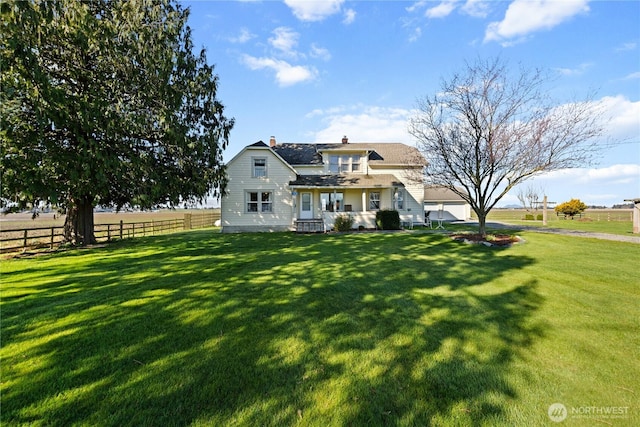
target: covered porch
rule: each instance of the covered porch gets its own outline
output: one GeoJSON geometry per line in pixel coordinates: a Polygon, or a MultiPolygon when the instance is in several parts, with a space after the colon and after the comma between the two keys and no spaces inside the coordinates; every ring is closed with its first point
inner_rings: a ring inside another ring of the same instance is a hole
{"type": "MultiPolygon", "coordinates": [[[[290,182],[294,203],[294,222],[295,230],[301,232],[319,232],[333,229],[336,216],[348,214],[354,218],[353,228],[376,229],[376,212],[383,209],[390,209],[403,210],[407,195],[403,184],[393,174],[366,175],[362,174],[344,174],[340,175],[322,175],[300,176],[294,181],[290,182]]],[[[401,214],[401,221],[409,224],[420,223],[424,221],[422,212],[401,214]]]]}

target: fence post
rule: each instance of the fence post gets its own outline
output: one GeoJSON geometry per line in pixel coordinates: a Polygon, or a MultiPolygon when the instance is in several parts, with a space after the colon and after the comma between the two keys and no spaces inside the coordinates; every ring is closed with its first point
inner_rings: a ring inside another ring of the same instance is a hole
{"type": "Polygon", "coordinates": [[[28,230],[26,229],[24,230],[23,247],[23,252],[26,251],[27,245],[28,234],[28,230]]]}
{"type": "Polygon", "coordinates": [[[55,228],[53,227],[51,227],[51,234],[50,245],[50,249],[53,249],[54,245],[54,232],[55,228]]]}
{"type": "Polygon", "coordinates": [[[190,230],[191,228],[191,221],[192,215],[189,213],[185,213],[184,216],[184,229],[186,230],[190,230]]]}
{"type": "Polygon", "coordinates": [[[107,241],[109,242],[111,241],[110,226],[112,224],[107,224],[107,241]]]}
{"type": "Polygon", "coordinates": [[[119,228],[120,240],[124,239],[123,238],[123,220],[120,220],[120,226],[119,228]]]}

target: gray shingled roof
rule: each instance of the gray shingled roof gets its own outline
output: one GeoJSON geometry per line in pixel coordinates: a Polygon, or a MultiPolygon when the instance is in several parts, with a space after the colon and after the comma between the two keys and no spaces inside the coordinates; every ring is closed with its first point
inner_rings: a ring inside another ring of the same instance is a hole
{"type": "Polygon", "coordinates": [[[460,201],[464,201],[461,197],[450,189],[446,187],[436,186],[425,186],[424,191],[424,202],[429,202],[460,201]]]}
{"type": "Polygon", "coordinates": [[[390,174],[365,175],[361,174],[342,174],[340,175],[335,174],[331,175],[299,175],[296,180],[289,182],[290,186],[307,187],[325,187],[330,188],[337,187],[360,188],[390,187],[394,186],[401,187],[405,186],[394,175],[390,174]]]}
{"type": "Polygon", "coordinates": [[[291,165],[322,165],[322,156],[316,149],[316,144],[288,144],[279,144],[271,148],[280,156],[291,165]]]}
{"type": "Polygon", "coordinates": [[[369,151],[369,165],[421,165],[425,163],[424,158],[416,148],[400,143],[374,143],[322,144],[292,144],[286,143],[277,145],[271,148],[291,165],[318,165],[322,164],[322,159],[321,152],[326,151],[341,151],[345,152],[364,151],[369,151]]]}

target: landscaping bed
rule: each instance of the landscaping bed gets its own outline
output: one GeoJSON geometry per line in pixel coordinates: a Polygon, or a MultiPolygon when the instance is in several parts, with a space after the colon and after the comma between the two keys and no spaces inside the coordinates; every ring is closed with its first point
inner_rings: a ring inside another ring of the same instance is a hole
{"type": "Polygon", "coordinates": [[[475,244],[483,244],[486,246],[495,246],[506,247],[518,243],[522,243],[523,241],[522,237],[506,234],[494,234],[483,236],[477,233],[458,233],[451,235],[451,238],[457,241],[475,244]]]}

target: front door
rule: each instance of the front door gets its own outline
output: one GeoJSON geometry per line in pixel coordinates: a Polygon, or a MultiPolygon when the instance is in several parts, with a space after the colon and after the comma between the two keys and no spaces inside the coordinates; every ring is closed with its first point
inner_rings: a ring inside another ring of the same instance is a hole
{"type": "Polygon", "coordinates": [[[300,215],[300,219],[313,219],[313,214],[312,195],[310,192],[301,192],[300,215]]]}

